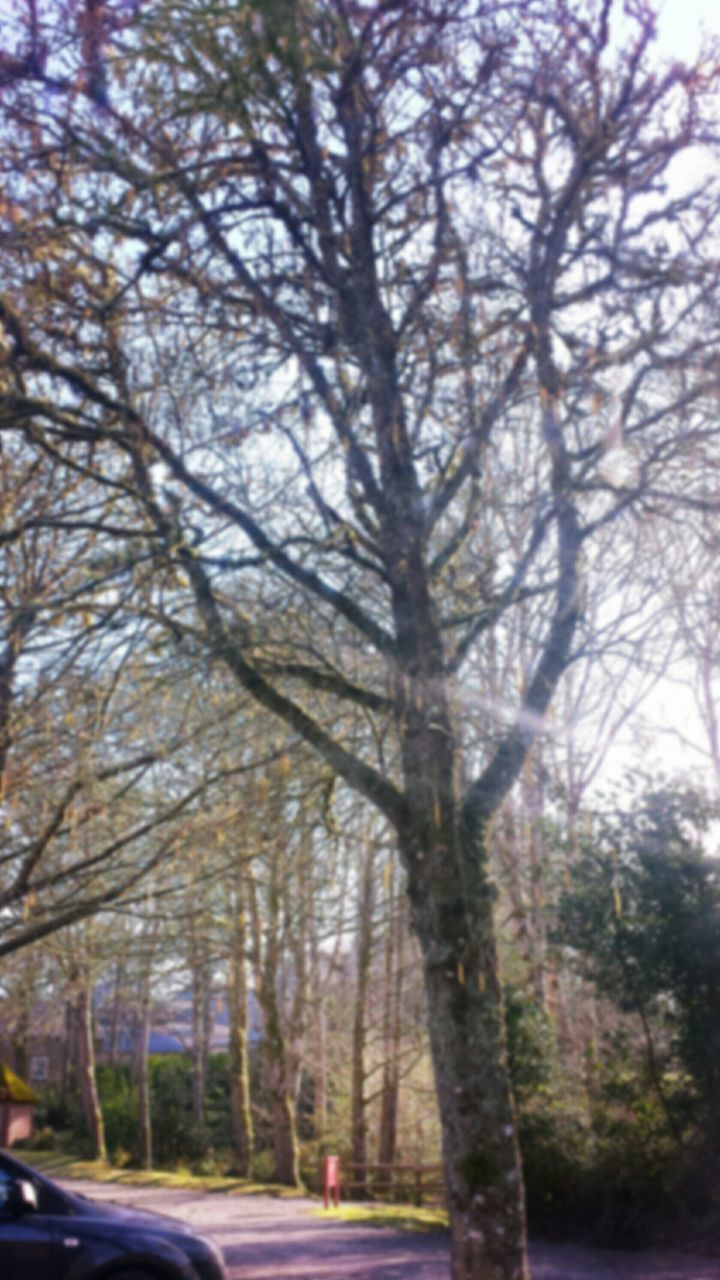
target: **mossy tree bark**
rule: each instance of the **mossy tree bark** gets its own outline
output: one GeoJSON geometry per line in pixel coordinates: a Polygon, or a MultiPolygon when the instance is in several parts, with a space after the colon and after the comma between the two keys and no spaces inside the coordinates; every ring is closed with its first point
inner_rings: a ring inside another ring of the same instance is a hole
{"type": "Polygon", "coordinates": [[[192,1086],[193,1118],[199,1129],[204,1128],[206,1115],[206,1088],[208,1068],[209,1044],[212,1015],[212,996],[208,938],[207,934],[208,916],[202,890],[192,883],[192,891],[189,902],[189,957],[191,978],[192,1086]]]}
{"type": "Polygon", "coordinates": [[[160,923],[156,917],[145,930],[139,941],[142,948],[140,959],[141,964],[135,1064],[138,1095],[138,1141],[141,1167],[150,1170],[153,1166],[153,1135],[149,1051],[153,1004],[152,980],[160,923]]]}
{"type": "Polygon", "coordinates": [[[76,1009],[76,1020],[78,1052],[78,1074],[81,1099],[91,1146],[91,1158],[105,1160],[107,1156],[103,1116],[97,1086],[94,1037],[94,1023],[92,999],[92,987],[83,983],[78,994],[76,1009]]]}
{"type": "Polygon", "coordinates": [[[261,1050],[265,1068],[263,1082],[270,1096],[274,1165],[273,1180],[283,1185],[300,1186],[299,1143],[297,1133],[296,1102],[299,1065],[294,1054],[283,1006],[281,963],[282,953],[281,927],[282,881],[286,870],[283,840],[266,852],[264,871],[267,880],[262,921],[258,903],[257,886],[254,879],[249,883],[252,935],[252,959],[255,981],[255,990],[263,1015],[261,1050]]]}
{"type": "Polygon", "coordinates": [[[371,842],[364,849],[361,875],[358,929],[356,949],[356,978],[352,1035],[351,1083],[351,1147],[352,1181],[355,1194],[362,1198],[367,1189],[367,1126],[366,1103],[366,1050],[368,989],[374,937],[375,875],[376,852],[371,842]]]}
{"type": "Polygon", "coordinates": [[[250,1177],[254,1146],[254,1136],[250,1094],[250,1075],[248,1045],[248,1002],[247,955],[249,943],[246,906],[245,869],[242,859],[238,858],[235,870],[234,887],[230,902],[231,920],[228,992],[229,1006],[229,1072],[233,1133],[234,1159],[239,1176],[250,1177]]]}
{"type": "Polygon", "coordinates": [[[147,1170],[153,1169],[152,1115],[151,1108],[149,1062],[149,1048],[152,1002],[150,971],[144,977],[142,987],[137,1030],[136,1063],[136,1072],[138,1096],[138,1130],[141,1167],[147,1170]]]}
{"type": "Polygon", "coordinates": [[[391,869],[388,902],[390,918],[385,937],[383,1010],[383,1063],[377,1155],[378,1163],[388,1166],[395,1162],[397,1150],[398,1114],[400,1075],[400,1055],[402,1024],[402,1007],[407,921],[404,899],[398,900],[391,869]]]}

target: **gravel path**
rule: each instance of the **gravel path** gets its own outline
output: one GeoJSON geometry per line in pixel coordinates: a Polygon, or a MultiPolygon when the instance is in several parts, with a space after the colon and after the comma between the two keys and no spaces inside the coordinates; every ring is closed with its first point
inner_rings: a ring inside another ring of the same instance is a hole
{"type": "MultiPolygon", "coordinates": [[[[63,1185],[99,1200],[113,1200],[177,1217],[215,1239],[224,1251],[230,1280],[449,1280],[447,1239],[440,1235],[417,1235],[385,1228],[374,1228],[310,1215],[319,1203],[311,1199],[280,1200],[264,1196],[231,1197],[219,1194],[71,1181],[63,1185]]],[[[627,1253],[558,1245],[536,1244],[531,1247],[532,1280],[720,1280],[720,1260],[666,1252],[627,1253]]]]}

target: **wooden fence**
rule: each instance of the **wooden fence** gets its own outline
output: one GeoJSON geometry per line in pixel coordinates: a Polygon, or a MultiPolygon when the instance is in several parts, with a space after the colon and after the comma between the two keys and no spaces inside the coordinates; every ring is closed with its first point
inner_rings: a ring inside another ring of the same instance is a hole
{"type": "Polygon", "coordinates": [[[413,1204],[418,1207],[428,1204],[438,1205],[445,1203],[445,1188],[442,1165],[414,1164],[343,1163],[341,1173],[341,1190],[344,1197],[353,1200],[379,1200],[413,1204]]]}

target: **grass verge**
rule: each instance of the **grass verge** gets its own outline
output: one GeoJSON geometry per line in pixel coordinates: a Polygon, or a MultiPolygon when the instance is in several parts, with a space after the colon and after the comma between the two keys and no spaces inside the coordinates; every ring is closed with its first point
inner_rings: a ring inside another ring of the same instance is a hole
{"type": "Polygon", "coordinates": [[[304,1195],[304,1191],[275,1184],[266,1184],[244,1179],[215,1175],[196,1175],[185,1171],[175,1172],[160,1170],[149,1171],[125,1168],[117,1168],[105,1162],[78,1159],[70,1154],[55,1151],[49,1152],[28,1151],[19,1153],[19,1158],[36,1170],[53,1178],[90,1180],[101,1183],[201,1191],[234,1195],[268,1195],[280,1198],[295,1198],[304,1195]]]}
{"type": "Polygon", "coordinates": [[[314,1215],[344,1221],[357,1222],[371,1226],[386,1227],[422,1233],[443,1232],[448,1231],[448,1215],[444,1209],[418,1208],[410,1205],[368,1204],[349,1204],[343,1203],[338,1208],[318,1209],[313,1211],[314,1215]]]}

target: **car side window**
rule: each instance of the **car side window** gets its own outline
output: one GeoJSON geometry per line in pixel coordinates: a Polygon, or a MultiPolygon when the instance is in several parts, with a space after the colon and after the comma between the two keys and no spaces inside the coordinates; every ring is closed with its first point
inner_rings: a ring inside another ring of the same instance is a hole
{"type": "Polygon", "coordinates": [[[4,1169],[0,1167],[0,1218],[7,1217],[10,1211],[9,1208],[13,1185],[13,1179],[9,1173],[4,1169]]]}
{"type": "Polygon", "coordinates": [[[10,1209],[10,1198],[13,1192],[13,1188],[18,1176],[23,1176],[34,1185],[37,1194],[38,1210],[41,1214],[63,1214],[68,1211],[65,1202],[52,1188],[45,1185],[39,1178],[35,1178],[29,1170],[21,1175],[8,1169],[0,1163],[0,1219],[13,1216],[15,1211],[10,1209]]]}
{"type": "Polygon", "coordinates": [[[63,1214],[67,1212],[65,1202],[54,1191],[39,1180],[32,1179],[34,1185],[38,1196],[38,1211],[42,1214],[63,1214]]]}

